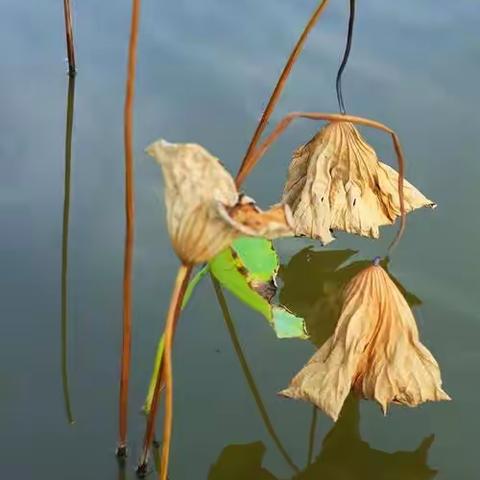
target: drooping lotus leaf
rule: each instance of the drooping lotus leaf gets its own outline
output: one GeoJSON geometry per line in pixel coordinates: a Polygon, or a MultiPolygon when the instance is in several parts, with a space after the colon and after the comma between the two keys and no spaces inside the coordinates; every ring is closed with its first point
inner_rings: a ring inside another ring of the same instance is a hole
{"type": "Polygon", "coordinates": [[[209,260],[230,245],[233,240],[241,235],[261,236],[271,238],[293,234],[289,222],[290,216],[288,207],[277,205],[270,211],[262,212],[251,199],[238,193],[233,179],[217,158],[211,155],[206,149],[196,144],[172,144],[160,139],[148,147],[147,152],[155,158],[161,166],[165,181],[165,198],[168,230],[174,250],[184,264],[202,263],[209,260]]]}
{"type": "MultiPolygon", "coordinates": [[[[379,161],[375,152],[365,141],[352,123],[344,122],[330,122],[306,144],[297,149],[293,156],[284,190],[282,201],[288,204],[292,209],[295,234],[318,239],[327,244],[334,239],[331,231],[338,230],[374,238],[379,238],[379,226],[392,224],[401,213],[398,191],[398,173],[391,167],[379,161]]],[[[405,180],[403,189],[405,212],[427,206],[432,208],[436,205],[405,180]]]]}
{"type": "Polygon", "coordinates": [[[421,344],[417,327],[412,313],[401,293],[382,267],[378,265],[372,265],[355,276],[345,288],[342,308],[335,332],[312,357],[303,369],[296,375],[282,395],[310,401],[336,420],[344,402],[351,389],[363,398],[376,400],[386,414],[388,404],[393,402],[409,406],[415,406],[427,401],[449,400],[449,396],[442,390],[439,366],[427,348],[421,344]]]}

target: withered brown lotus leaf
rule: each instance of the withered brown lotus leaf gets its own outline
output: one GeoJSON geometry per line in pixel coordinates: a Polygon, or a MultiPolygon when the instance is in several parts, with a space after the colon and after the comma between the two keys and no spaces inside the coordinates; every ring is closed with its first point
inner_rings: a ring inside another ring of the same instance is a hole
{"type": "Polygon", "coordinates": [[[239,194],[232,178],[217,158],[213,156],[202,146],[195,144],[172,144],[160,139],[145,150],[161,165],[165,180],[165,198],[168,231],[175,251],[184,264],[192,264],[208,261],[225,248],[239,235],[261,236],[272,238],[293,234],[289,220],[290,216],[289,207],[285,205],[274,206],[271,210],[264,212],[257,207],[252,199],[239,194]]]}
{"type": "Polygon", "coordinates": [[[272,206],[269,210],[265,211],[260,210],[253,199],[247,196],[241,195],[237,204],[230,208],[221,209],[221,212],[224,216],[226,221],[246,235],[257,236],[261,236],[270,239],[280,237],[293,235],[292,226],[293,223],[290,208],[285,204],[279,204],[272,206]]]}
{"type": "Polygon", "coordinates": [[[438,364],[427,348],[420,343],[418,331],[413,314],[401,293],[382,267],[373,265],[358,273],[345,288],[342,309],[335,332],[312,357],[281,394],[288,397],[311,401],[336,421],[347,396],[351,389],[363,398],[377,400],[385,414],[389,403],[397,403],[413,407],[427,401],[449,400],[449,396],[441,389],[441,377],[438,364]]]}
{"type": "MultiPolygon", "coordinates": [[[[394,169],[379,161],[375,152],[365,141],[352,123],[346,122],[330,122],[306,144],[297,149],[290,165],[282,201],[290,205],[293,214],[295,234],[318,238],[325,244],[333,241],[332,230],[340,230],[369,237],[379,238],[379,226],[392,224],[401,213],[398,191],[398,174],[394,169]]],[[[409,183],[404,181],[404,195],[405,213],[421,207],[432,207],[436,205],[409,183]]]]}

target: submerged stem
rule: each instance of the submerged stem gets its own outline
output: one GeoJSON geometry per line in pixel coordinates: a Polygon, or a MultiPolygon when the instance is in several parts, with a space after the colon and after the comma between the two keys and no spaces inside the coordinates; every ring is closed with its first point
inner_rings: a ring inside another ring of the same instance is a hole
{"type": "MultiPolygon", "coordinates": [[[[179,268],[175,281],[165,325],[165,343],[164,358],[162,368],[164,372],[166,389],[165,396],[165,412],[163,437],[159,480],[167,480],[173,417],[173,384],[172,361],[172,348],[175,325],[179,314],[183,298],[191,271],[191,267],[183,264],[179,268]]],[[[157,380],[158,388],[163,375],[159,374],[157,380]]]]}
{"type": "Polygon", "coordinates": [[[313,28],[323,12],[327,5],[329,0],[321,0],[309,19],[309,20],[293,49],[283,69],[264,111],[251,140],[237,175],[237,187],[241,184],[244,178],[241,176],[241,172],[248,167],[251,161],[251,157],[255,150],[259,141],[278,102],[287,80],[296,61],[301,53],[307,38],[310,32],[313,28]]]}
{"type": "Polygon", "coordinates": [[[127,419],[128,415],[128,395],[131,349],[132,284],[133,262],[134,230],[135,218],[133,168],[133,107],[138,36],[141,0],[132,0],[132,8],[131,25],[128,55],[126,90],[124,109],[124,137],[125,159],[125,202],[126,224],[124,259],[123,288],[123,327],[119,409],[119,441],[116,455],[126,456],[127,419]]]}
{"type": "Polygon", "coordinates": [[[233,346],[239,360],[240,364],[248,385],[253,396],[261,417],[267,430],[282,456],[293,471],[298,472],[299,469],[292,460],[282,443],[274,428],[260,394],[241,347],[230,312],[221,288],[217,280],[211,275],[213,285],[233,346]]]}
{"type": "Polygon", "coordinates": [[[64,399],[64,404],[68,422],[73,425],[74,421],[69,388],[68,367],[68,279],[68,255],[69,233],[70,199],[71,171],[72,140],[74,108],[75,80],[75,76],[70,76],[68,82],[65,142],[65,163],[64,186],[63,220],[62,227],[62,254],[61,277],[61,360],[62,380],[64,399]]]}

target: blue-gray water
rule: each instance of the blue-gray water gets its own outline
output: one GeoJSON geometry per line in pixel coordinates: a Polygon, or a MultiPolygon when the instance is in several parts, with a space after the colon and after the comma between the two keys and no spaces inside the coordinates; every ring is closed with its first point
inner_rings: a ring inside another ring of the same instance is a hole
{"type": "MultiPolygon", "coordinates": [[[[366,1],[359,2],[354,45],[344,81],[344,94],[349,112],[384,121],[398,131],[406,151],[408,179],[439,204],[436,211],[419,211],[409,216],[407,231],[390,264],[390,272],[422,302],[414,308],[422,338],[441,364],[445,387],[454,401],[412,409],[393,407],[386,419],[372,403],[349,404],[338,426],[319,413],[312,464],[306,467],[312,409],[307,405],[275,396],[315,350],[311,342],[276,339],[264,319],[227,295],[240,341],[273,425],[287,452],[303,473],[294,473],[277,449],[260,416],[232,345],[208,278],[201,283],[180,322],[175,351],[175,417],[171,472],[172,480],[208,479],[411,480],[436,479],[469,480],[479,479],[480,309],[478,286],[480,228],[478,189],[480,174],[480,92],[480,5],[476,0],[366,1]]],[[[78,69],[73,139],[68,286],[70,385],[76,424],[69,426],[64,413],[60,361],[60,286],[64,165],[65,112],[67,85],[62,2],[0,0],[0,208],[3,228],[0,237],[0,298],[2,325],[0,340],[0,477],[44,480],[119,479],[114,454],[116,439],[124,223],[122,117],[130,2],[73,0],[78,69]]],[[[176,0],[143,1],[135,108],[135,159],[137,214],[135,254],[133,356],[130,404],[129,461],[123,478],[134,479],[133,468],[140,449],[144,421],[139,414],[177,265],[165,228],[160,169],[142,153],[145,145],[160,136],[172,141],[195,141],[209,148],[234,174],[284,61],[316,2],[312,0],[176,0]]],[[[343,50],[348,1],[333,1],[311,36],[274,116],[275,121],[290,110],[336,111],[334,76],[343,50]]],[[[285,283],[279,298],[308,317],[315,307],[315,282],[320,282],[330,252],[349,263],[383,253],[394,231],[386,228],[379,242],[342,235],[325,250],[311,240],[277,241],[285,283]],[[295,288],[287,289],[288,271],[295,288]],[[358,250],[354,257],[338,250],[358,250]],[[307,266],[293,269],[293,259],[307,266]],[[320,272],[306,268],[315,261],[320,272]]],[[[300,120],[270,152],[244,186],[264,206],[278,201],[292,149],[309,138],[319,125],[300,120]]],[[[388,137],[363,129],[384,162],[395,164],[388,137]]]]}

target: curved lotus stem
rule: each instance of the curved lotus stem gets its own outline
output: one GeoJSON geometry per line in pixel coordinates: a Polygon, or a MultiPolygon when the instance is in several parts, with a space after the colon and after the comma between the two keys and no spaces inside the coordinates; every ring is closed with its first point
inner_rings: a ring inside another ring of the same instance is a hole
{"type": "MultiPolygon", "coordinates": [[[[289,75],[296,61],[301,53],[307,38],[309,34],[315,25],[328,4],[329,0],[322,0],[314,11],[292,51],[285,65],[259,122],[251,140],[249,146],[239,169],[239,173],[243,170],[249,167],[256,147],[267,125],[273,111],[279,100],[281,94],[284,88],[289,75]]],[[[238,187],[243,181],[238,176],[236,182],[238,187]]]]}
{"type": "MultiPolygon", "coordinates": [[[[178,317],[187,285],[191,270],[190,266],[182,264],[179,268],[175,282],[165,326],[165,344],[163,368],[166,388],[165,397],[165,412],[161,460],[159,480],[167,480],[173,416],[173,386],[172,363],[172,351],[173,337],[176,321],[178,317]]],[[[157,375],[157,383],[161,384],[162,374],[157,375]]]]}
{"type": "Polygon", "coordinates": [[[257,163],[265,154],[271,146],[284,132],[293,120],[300,118],[337,122],[347,122],[365,126],[383,131],[387,133],[391,136],[398,163],[398,188],[401,217],[400,226],[398,231],[394,239],[388,249],[390,253],[398,243],[402,236],[405,229],[406,219],[404,200],[404,166],[405,162],[403,152],[399,138],[393,129],[377,121],[361,117],[351,115],[330,113],[308,112],[291,112],[284,117],[275,127],[260,146],[255,150],[251,156],[249,163],[240,170],[237,176],[237,185],[242,183],[257,163]]]}
{"type": "MultiPolygon", "coordinates": [[[[154,439],[156,421],[160,392],[164,389],[166,381],[165,372],[165,331],[161,338],[161,348],[157,353],[157,358],[155,359],[154,380],[151,398],[148,404],[147,419],[142,451],[136,470],[139,476],[143,476],[147,473],[148,453],[149,449],[154,439]]],[[[173,337],[175,334],[179,318],[179,314],[175,315],[173,327],[173,337]]],[[[192,270],[192,266],[188,266],[187,271],[185,275],[189,278],[192,270]]],[[[182,297],[179,301],[181,306],[183,301],[184,291],[182,297]]]]}

